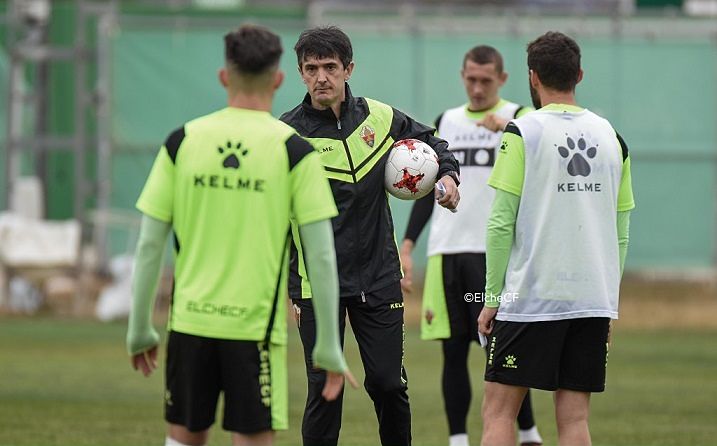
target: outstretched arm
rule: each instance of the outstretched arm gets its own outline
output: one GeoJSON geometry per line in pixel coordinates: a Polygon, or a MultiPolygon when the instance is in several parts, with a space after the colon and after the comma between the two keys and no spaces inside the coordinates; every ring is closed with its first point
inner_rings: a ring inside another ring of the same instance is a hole
{"type": "Polygon", "coordinates": [[[486,242],[486,279],[485,302],[484,307],[479,316],[478,323],[479,332],[484,335],[491,334],[494,319],[500,304],[499,297],[502,293],[514,237],[516,219],[520,203],[520,197],[504,190],[496,189],[496,193],[488,220],[486,242]]]}
{"type": "Polygon", "coordinates": [[[358,387],[355,380],[348,369],[341,347],[338,324],[339,300],[339,288],[333,232],[330,220],[327,219],[299,226],[304,252],[304,259],[309,280],[312,285],[312,302],[316,319],[316,341],[312,355],[312,360],[316,367],[327,370],[327,380],[322,395],[328,400],[334,400],[341,391],[344,375],[354,387],[358,387]]]}
{"type": "Polygon", "coordinates": [[[172,224],[144,215],[142,219],[139,237],[135,257],[132,287],[132,305],[129,318],[126,342],[128,351],[132,358],[133,368],[141,370],[144,375],[148,376],[156,366],[157,347],[159,343],[159,335],[152,325],[152,316],[166,239],[172,224]]]}

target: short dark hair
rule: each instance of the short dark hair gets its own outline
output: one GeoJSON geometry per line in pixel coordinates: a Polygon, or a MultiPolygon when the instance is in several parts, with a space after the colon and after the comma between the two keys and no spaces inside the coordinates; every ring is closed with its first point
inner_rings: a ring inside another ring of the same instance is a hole
{"type": "Polygon", "coordinates": [[[250,24],[246,24],[233,31],[228,33],[224,36],[225,48],[225,59],[230,64],[241,74],[258,75],[277,67],[283,50],[279,36],[263,26],[250,24]]]}
{"type": "Polygon", "coordinates": [[[562,92],[573,91],[579,79],[580,73],[580,63],[581,55],[580,48],[574,40],[566,35],[559,32],[549,31],[528,44],[527,49],[527,60],[528,68],[537,74],[542,84],[549,88],[562,92]]]}
{"type": "Polygon", "coordinates": [[[353,59],[353,54],[351,42],[349,38],[342,30],[335,26],[326,26],[324,27],[317,27],[303,31],[299,37],[294,49],[297,56],[299,67],[301,67],[304,60],[309,57],[324,58],[336,57],[340,60],[344,68],[348,67],[353,59]]]}
{"type": "Polygon", "coordinates": [[[472,48],[465,54],[463,61],[463,66],[465,69],[466,62],[469,60],[480,65],[494,63],[497,73],[503,73],[503,59],[500,53],[493,47],[485,45],[480,45],[472,48]]]}

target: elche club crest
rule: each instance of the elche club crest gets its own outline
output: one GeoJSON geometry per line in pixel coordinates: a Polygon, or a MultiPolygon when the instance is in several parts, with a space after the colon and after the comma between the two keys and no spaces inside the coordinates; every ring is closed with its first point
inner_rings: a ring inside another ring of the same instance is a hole
{"type": "Polygon", "coordinates": [[[365,125],[361,130],[360,135],[361,137],[364,141],[369,147],[373,148],[375,140],[375,133],[374,129],[367,125],[365,125]]]}

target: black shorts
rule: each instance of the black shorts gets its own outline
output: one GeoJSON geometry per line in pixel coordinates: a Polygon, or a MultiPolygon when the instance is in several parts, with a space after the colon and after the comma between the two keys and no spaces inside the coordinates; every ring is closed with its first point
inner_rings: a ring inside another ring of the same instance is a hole
{"type": "Polygon", "coordinates": [[[563,389],[587,392],[604,392],[607,360],[610,318],[582,318],[552,321],[532,322],[518,322],[496,321],[491,335],[488,340],[488,355],[485,376],[485,380],[504,384],[534,388],[551,391],[563,389]]]}
{"type": "Polygon", "coordinates": [[[443,255],[443,280],[446,303],[450,326],[450,338],[469,338],[478,342],[477,319],[483,307],[483,303],[481,299],[466,300],[466,294],[471,294],[475,297],[485,292],[486,258],[485,253],[462,253],[443,255]]]}
{"type": "Polygon", "coordinates": [[[286,383],[282,382],[286,372],[285,346],[253,341],[227,340],[202,337],[171,331],[168,338],[167,353],[165,402],[165,420],[170,423],[181,425],[193,432],[206,430],[214,423],[219,394],[224,391],[224,403],[223,428],[228,431],[249,434],[270,430],[286,429],[286,383]]]}

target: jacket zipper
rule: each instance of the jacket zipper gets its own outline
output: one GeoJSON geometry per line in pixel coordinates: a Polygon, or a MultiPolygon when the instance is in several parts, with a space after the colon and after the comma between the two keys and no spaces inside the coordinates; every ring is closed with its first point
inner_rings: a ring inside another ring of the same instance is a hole
{"type": "MultiPolygon", "coordinates": [[[[346,153],[353,181],[354,188],[358,189],[356,174],[355,169],[348,145],[343,135],[339,132],[340,137],[346,153]]],[[[362,289],[363,282],[361,274],[361,264],[358,269],[360,294],[362,302],[365,303],[366,301],[365,293],[362,289]]],[[[357,226],[356,225],[354,230],[355,236],[355,242],[358,247],[359,241],[359,235],[357,226]]],[[[342,128],[340,119],[337,119],[337,128],[340,132],[342,128]]],[[[361,260],[359,257],[359,264],[361,260]]]]}

